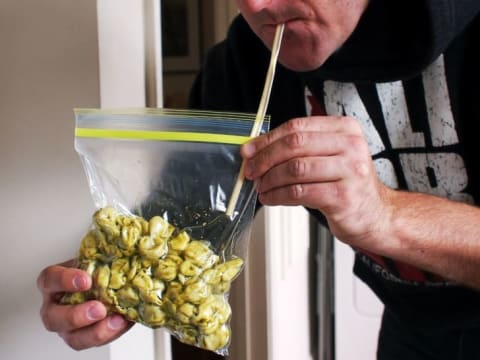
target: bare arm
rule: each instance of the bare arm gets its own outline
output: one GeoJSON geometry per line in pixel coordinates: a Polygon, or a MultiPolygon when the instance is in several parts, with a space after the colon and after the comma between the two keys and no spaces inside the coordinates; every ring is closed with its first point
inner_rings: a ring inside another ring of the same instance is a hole
{"type": "Polygon", "coordinates": [[[440,275],[447,279],[480,289],[480,208],[424,194],[400,192],[389,190],[390,215],[385,227],[386,231],[382,237],[372,237],[369,246],[370,250],[382,255],[405,262],[440,275]]]}
{"type": "Polygon", "coordinates": [[[333,117],[325,116],[295,119],[252,141],[242,147],[242,156],[247,160],[246,177],[256,181],[260,201],[266,205],[301,205],[320,210],[326,217],[332,232],[339,240],[356,247],[401,261],[480,290],[480,210],[475,207],[424,194],[403,192],[390,189],[379,181],[363,134],[356,120],[346,117],[333,117]]]}

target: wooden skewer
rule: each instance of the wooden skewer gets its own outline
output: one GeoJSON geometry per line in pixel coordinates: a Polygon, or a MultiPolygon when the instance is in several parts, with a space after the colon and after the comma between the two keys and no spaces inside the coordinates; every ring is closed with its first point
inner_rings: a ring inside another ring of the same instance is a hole
{"type": "MultiPolygon", "coordinates": [[[[270,64],[267,73],[263,91],[259,106],[257,112],[254,124],[251,131],[250,137],[255,137],[260,134],[265,116],[271,92],[277,61],[280,49],[281,41],[283,36],[284,24],[279,24],[277,26],[271,53],[270,64]]],[[[245,169],[245,161],[242,161],[241,167],[226,210],[226,215],[230,217],[232,216],[236,206],[245,177],[244,173],[245,169]]]]}

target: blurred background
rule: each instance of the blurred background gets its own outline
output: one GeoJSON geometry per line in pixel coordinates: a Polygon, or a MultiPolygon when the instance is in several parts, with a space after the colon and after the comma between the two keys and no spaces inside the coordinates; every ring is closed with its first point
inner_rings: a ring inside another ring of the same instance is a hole
{"type": "Polygon", "coordinates": [[[96,0],[74,1],[51,1],[1,0],[0,5],[0,204],[1,243],[0,280],[1,291],[0,304],[0,358],[8,360],[47,359],[108,359],[108,348],[89,350],[82,354],[69,350],[59,337],[45,331],[40,321],[40,297],[36,285],[36,278],[42,267],[72,258],[80,238],[89,224],[89,215],[93,208],[84,174],[72,145],[74,124],[72,110],[76,106],[98,107],[100,102],[96,0]]]}

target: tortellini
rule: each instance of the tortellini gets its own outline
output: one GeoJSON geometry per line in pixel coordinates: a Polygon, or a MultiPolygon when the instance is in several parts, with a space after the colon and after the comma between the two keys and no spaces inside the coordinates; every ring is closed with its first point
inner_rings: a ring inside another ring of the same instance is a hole
{"type": "Polygon", "coordinates": [[[192,239],[187,232],[178,230],[161,217],[156,216],[147,221],[140,217],[122,215],[111,207],[105,207],[94,213],[93,220],[94,225],[81,242],[78,259],[78,266],[92,275],[93,285],[90,291],[66,294],[63,299],[63,303],[76,304],[92,299],[97,299],[106,304],[110,311],[122,314],[129,320],[142,323],[152,328],[166,327],[183,342],[213,351],[217,351],[226,347],[230,341],[230,326],[231,309],[226,297],[231,283],[241,271],[243,267],[243,260],[237,257],[223,262],[211,248],[209,242],[192,239]]]}

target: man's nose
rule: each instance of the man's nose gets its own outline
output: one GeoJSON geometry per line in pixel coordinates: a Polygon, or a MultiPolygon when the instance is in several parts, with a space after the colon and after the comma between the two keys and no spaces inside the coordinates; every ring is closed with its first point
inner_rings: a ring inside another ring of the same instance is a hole
{"type": "Polygon", "coordinates": [[[249,12],[254,13],[259,12],[271,4],[273,0],[237,0],[237,4],[242,4],[242,8],[243,8],[249,12]]]}

